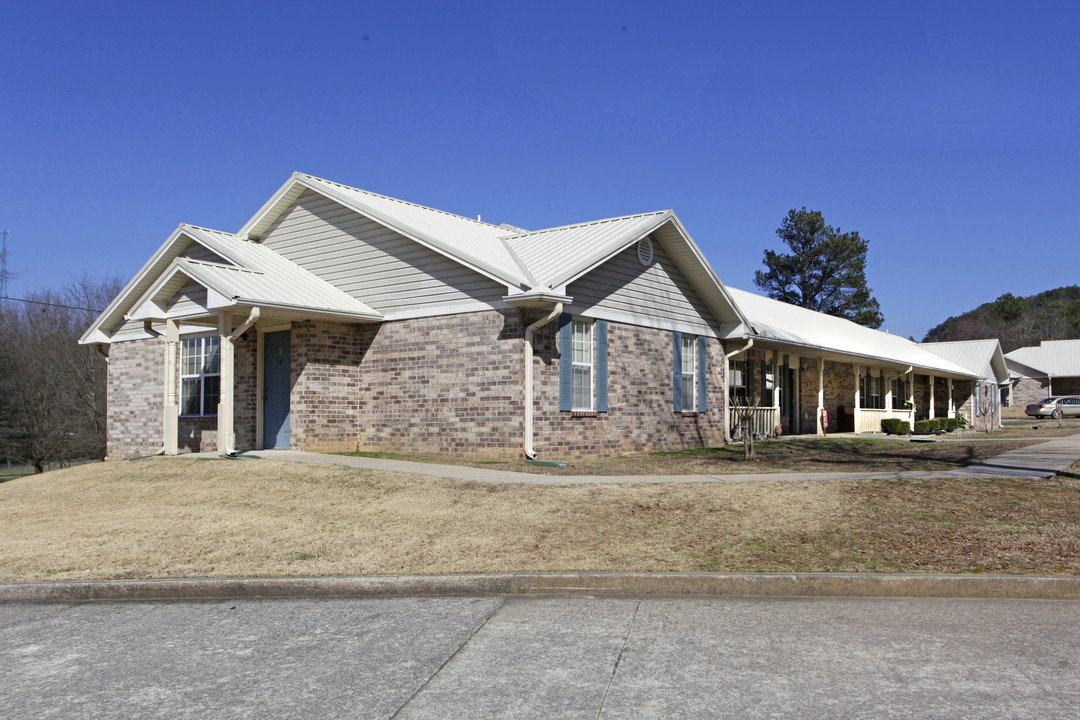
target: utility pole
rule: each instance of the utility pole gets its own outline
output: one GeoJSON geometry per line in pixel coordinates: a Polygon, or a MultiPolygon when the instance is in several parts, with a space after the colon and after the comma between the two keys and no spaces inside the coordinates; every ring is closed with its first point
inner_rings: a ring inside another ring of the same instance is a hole
{"type": "Polygon", "coordinates": [[[0,297],[4,298],[8,297],[8,274],[7,251],[7,238],[11,231],[4,229],[0,229],[0,233],[3,237],[2,250],[0,250],[0,297]]]}

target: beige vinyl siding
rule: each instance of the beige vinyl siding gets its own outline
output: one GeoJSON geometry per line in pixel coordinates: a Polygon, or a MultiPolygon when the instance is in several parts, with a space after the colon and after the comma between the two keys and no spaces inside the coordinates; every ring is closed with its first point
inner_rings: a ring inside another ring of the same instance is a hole
{"type": "Polygon", "coordinates": [[[197,242],[191,242],[188,246],[179,256],[202,262],[210,262],[229,265],[233,264],[197,242]]]}
{"type": "Polygon", "coordinates": [[[180,316],[206,312],[207,298],[207,289],[197,284],[188,284],[169,300],[167,309],[170,316],[180,316]]]}
{"type": "Polygon", "coordinates": [[[414,241],[319,194],[307,191],[267,231],[261,243],[387,316],[397,313],[425,314],[428,309],[434,314],[465,304],[480,302],[502,307],[501,297],[507,293],[505,287],[414,241]]]}
{"type": "Polygon", "coordinates": [[[570,311],[663,329],[690,331],[715,337],[716,319],[658,241],[653,237],[654,261],[647,269],[638,260],[636,243],[584,276],[568,285],[566,293],[574,298],[570,311]]]}

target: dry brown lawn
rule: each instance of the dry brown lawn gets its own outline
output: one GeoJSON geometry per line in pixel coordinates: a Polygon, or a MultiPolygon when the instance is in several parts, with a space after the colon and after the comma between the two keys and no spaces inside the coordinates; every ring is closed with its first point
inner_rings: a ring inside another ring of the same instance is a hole
{"type": "Polygon", "coordinates": [[[648,453],[602,460],[573,462],[566,468],[526,465],[522,462],[480,463],[384,453],[345,453],[341,454],[488,467],[554,475],[672,475],[804,472],[937,471],[961,467],[1016,449],[1059,436],[1076,434],[1080,429],[1080,424],[1058,434],[1013,432],[1008,434],[958,433],[936,436],[938,443],[912,443],[909,438],[839,436],[826,438],[804,437],[765,441],[756,443],[757,460],[744,462],[742,445],[664,453],[648,453]]]}
{"type": "Polygon", "coordinates": [[[0,581],[230,576],[284,576],[585,570],[606,571],[861,571],[1078,573],[1080,565],[1080,466],[1052,481],[957,480],[550,485],[492,484],[446,480],[422,476],[256,460],[205,460],[186,458],[151,459],[83,466],[0,483],[0,581]]]}

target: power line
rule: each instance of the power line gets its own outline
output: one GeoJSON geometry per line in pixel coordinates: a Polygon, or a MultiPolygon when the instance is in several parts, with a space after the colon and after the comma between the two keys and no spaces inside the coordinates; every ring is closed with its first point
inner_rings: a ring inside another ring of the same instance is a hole
{"type": "Polygon", "coordinates": [[[99,314],[104,311],[90,308],[71,306],[57,303],[53,303],[33,300],[20,298],[9,297],[5,295],[0,295],[0,300],[7,300],[31,304],[75,310],[89,312],[99,314]]]}

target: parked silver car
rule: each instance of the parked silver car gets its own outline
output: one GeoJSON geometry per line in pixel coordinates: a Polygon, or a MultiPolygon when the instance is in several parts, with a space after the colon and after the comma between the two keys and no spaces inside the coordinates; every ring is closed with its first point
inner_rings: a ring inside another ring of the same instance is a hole
{"type": "Polygon", "coordinates": [[[1064,417],[1080,417],[1080,396],[1053,396],[1036,403],[1026,405],[1025,414],[1037,418],[1051,417],[1057,419],[1064,417]]]}

